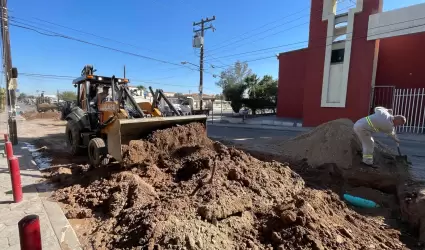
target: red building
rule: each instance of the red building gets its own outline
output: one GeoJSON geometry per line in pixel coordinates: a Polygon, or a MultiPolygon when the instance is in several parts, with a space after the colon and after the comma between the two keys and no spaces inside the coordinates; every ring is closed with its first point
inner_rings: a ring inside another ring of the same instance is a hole
{"type": "Polygon", "coordinates": [[[308,48],[279,54],[279,87],[277,116],[303,119],[303,126],[315,126],[333,119],[348,118],[354,121],[368,115],[373,106],[380,105],[395,109],[395,113],[407,115],[408,123],[404,130],[413,130],[423,132],[425,115],[424,105],[425,83],[425,3],[382,13],[382,0],[357,0],[356,5],[346,13],[335,15],[336,0],[312,0],[310,19],[309,39],[308,48]]]}

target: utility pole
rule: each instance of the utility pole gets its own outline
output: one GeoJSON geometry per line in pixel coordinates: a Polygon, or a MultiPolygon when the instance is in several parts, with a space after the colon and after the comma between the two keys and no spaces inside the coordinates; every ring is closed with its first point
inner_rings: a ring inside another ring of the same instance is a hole
{"type": "Polygon", "coordinates": [[[124,72],[124,80],[126,77],[126,67],[125,64],[123,70],[124,70],[123,74],[124,72]]]}
{"type": "Polygon", "coordinates": [[[211,22],[215,20],[215,15],[211,18],[201,19],[201,21],[196,23],[197,22],[193,22],[193,26],[200,26],[200,29],[192,31],[198,35],[199,33],[200,35],[200,42],[201,40],[200,47],[200,64],[199,68],[200,74],[199,90],[200,100],[200,108],[202,111],[203,107],[203,99],[202,101],[203,95],[203,77],[204,49],[204,31],[208,29],[212,29],[214,32],[214,28],[211,23],[211,25],[205,28],[205,24],[211,22]]]}
{"type": "Polygon", "coordinates": [[[15,104],[16,98],[17,80],[16,82],[17,74],[17,69],[12,67],[9,31],[8,19],[7,0],[0,0],[1,16],[1,30],[3,49],[3,53],[4,61],[3,61],[6,83],[7,102],[9,119],[8,120],[10,139],[13,145],[16,145],[18,142],[17,136],[16,115],[16,109],[15,104]]]}

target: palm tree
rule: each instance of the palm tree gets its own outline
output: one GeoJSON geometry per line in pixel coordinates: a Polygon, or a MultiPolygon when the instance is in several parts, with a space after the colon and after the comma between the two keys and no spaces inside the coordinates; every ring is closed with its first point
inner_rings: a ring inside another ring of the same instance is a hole
{"type": "Polygon", "coordinates": [[[260,80],[256,74],[253,74],[245,78],[245,82],[247,86],[248,90],[248,93],[251,98],[255,98],[256,96],[255,90],[258,85],[260,81],[260,80]]]}
{"type": "Polygon", "coordinates": [[[138,85],[136,88],[139,90],[146,90],[146,87],[142,85],[138,85]]]}

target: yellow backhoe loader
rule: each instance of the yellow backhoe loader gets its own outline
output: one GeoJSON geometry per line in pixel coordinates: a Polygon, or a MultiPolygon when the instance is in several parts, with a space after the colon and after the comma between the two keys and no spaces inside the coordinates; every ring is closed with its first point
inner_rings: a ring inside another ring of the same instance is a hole
{"type": "Polygon", "coordinates": [[[92,166],[107,165],[111,157],[120,163],[122,160],[122,154],[121,145],[127,144],[132,140],[143,139],[156,130],[169,128],[178,125],[183,125],[195,122],[202,123],[206,127],[207,115],[182,116],[167,99],[161,91],[157,91],[154,103],[139,103],[138,105],[131,95],[128,88],[128,79],[111,77],[107,77],[94,75],[95,71],[91,65],[86,65],[81,72],[81,76],[72,82],[77,89],[77,104],[66,117],[67,122],[66,131],[67,143],[70,149],[71,155],[88,154],[89,162],[92,166]],[[163,117],[161,113],[156,105],[162,97],[174,112],[174,116],[163,117]]]}

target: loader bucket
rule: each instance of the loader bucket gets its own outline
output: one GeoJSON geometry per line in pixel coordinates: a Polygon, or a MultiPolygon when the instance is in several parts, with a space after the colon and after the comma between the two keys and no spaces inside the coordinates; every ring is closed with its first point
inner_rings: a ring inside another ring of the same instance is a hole
{"type": "Polygon", "coordinates": [[[142,139],[157,130],[169,128],[178,125],[183,125],[196,122],[204,124],[206,127],[207,116],[203,115],[192,115],[190,116],[182,116],[160,117],[130,119],[123,119],[114,121],[107,129],[107,135],[108,153],[120,163],[122,160],[122,152],[121,145],[128,145],[129,141],[142,139]]]}

